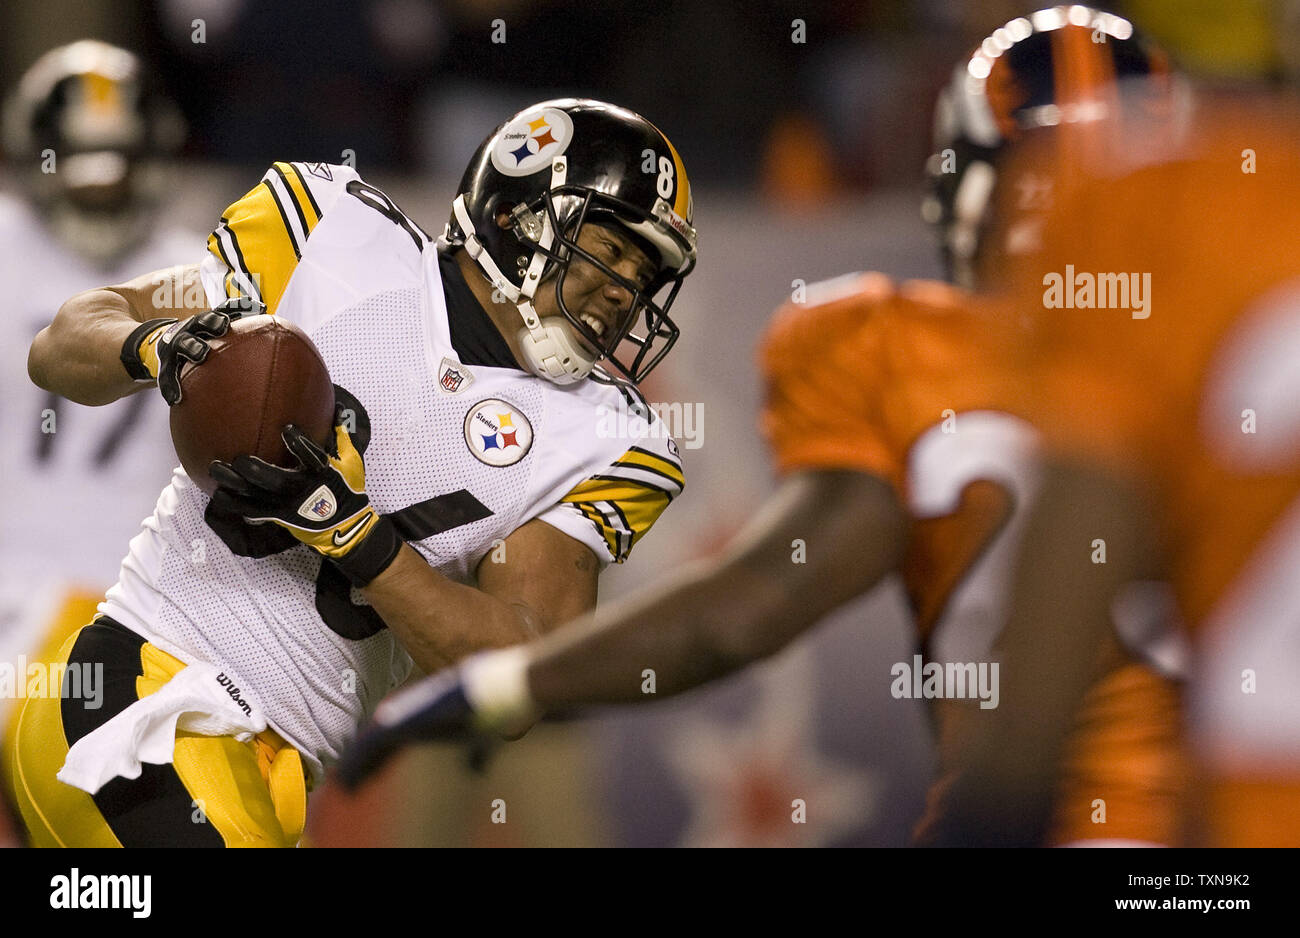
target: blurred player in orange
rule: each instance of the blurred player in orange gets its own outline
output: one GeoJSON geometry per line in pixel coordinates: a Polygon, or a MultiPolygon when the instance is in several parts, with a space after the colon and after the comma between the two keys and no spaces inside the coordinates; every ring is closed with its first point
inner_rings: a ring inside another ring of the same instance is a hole
{"type": "Polygon", "coordinates": [[[1018,309],[1037,309],[1041,324],[1030,347],[1040,373],[1035,409],[1049,452],[1039,503],[1027,527],[1009,631],[1031,637],[1006,650],[1002,709],[971,741],[945,813],[947,835],[959,839],[972,829],[1012,824],[1040,795],[1022,754],[1040,751],[1066,726],[1088,679],[1077,652],[1097,641],[1119,585],[1159,557],[1193,637],[1188,726],[1199,782],[1190,821],[1193,842],[1217,846],[1300,846],[1300,547],[1300,170],[1300,132],[1295,103],[1213,99],[1201,103],[1194,129],[1174,149],[1138,144],[1132,160],[1149,165],[1084,186],[1057,206],[1042,253],[1026,260],[1018,309]],[[1129,287],[1103,297],[1102,280],[1129,287]],[[1090,555],[1104,541],[1105,564],[1090,555]],[[1143,306],[1134,301],[1134,288],[1145,291],[1143,306]]]}
{"type": "MultiPolygon", "coordinates": [[[[1003,624],[1007,574],[1036,480],[1035,433],[1021,417],[1026,390],[1016,362],[1023,340],[1018,317],[990,315],[985,299],[944,283],[894,283],[880,273],[851,275],[816,287],[778,312],[761,353],[768,394],[763,422],[785,485],[722,557],[685,573],[677,587],[619,604],[535,647],[471,660],[458,675],[439,676],[378,714],[381,727],[354,755],[351,768],[357,775],[405,733],[436,737],[468,724],[515,728],[545,710],[583,703],[646,700],[640,686],[646,668],[655,672],[659,695],[676,693],[773,654],[839,604],[900,571],[915,611],[920,659],[894,665],[895,696],[934,696],[941,773],[916,839],[932,842],[936,800],[950,781],[949,758],[957,741],[998,708],[996,679],[952,698],[948,688],[928,693],[920,671],[977,674],[1003,624]]],[[[939,226],[952,280],[987,290],[986,263],[1031,237],[1052,194],[1052,167],[1000,180],[1006,151],[1033,134],[1064,135],[1068,126],[1118,104],[1117,83],[1130,78],[1156,98],[1171,93],[1163,58],[1137,38],[1125,20],[1083,7],[1058,7],[1007,23],[961,64],[940,103],[927,216],[939,226]],[[995,188],[1014,209],[990,224],[995,188]]],[[[1050,818],[1016,842],[1062,844],[1083,842],[1174,843],[1184,778],[1179,751],[1179,690],[1154,657],[1150,630],[1097,639],[1091,653],[1098,676],[1066,750],[1050,818]]]]}

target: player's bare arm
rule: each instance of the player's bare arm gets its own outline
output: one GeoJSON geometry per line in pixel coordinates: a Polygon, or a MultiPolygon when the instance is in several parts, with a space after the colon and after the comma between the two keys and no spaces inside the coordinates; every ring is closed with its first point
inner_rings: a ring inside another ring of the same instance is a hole
{"type": "Polygon", "coordinates": [[[816,471],[793,475],[763,511],[753,519],[721,557],[695,565],[668,588],[656,588],[613,605],[558,632],[534,647],[527,679],[532,697],[543,710],[596,702],[644,701],[642,671],[655,670],[657,697],[679,693],[776,653],[835,607],[869,589],[897,565],[906,545],[907,527],[902,509],[888,484],[864,473],[816,471]],[[795,558],[795,541],[806,544],[806,557],[795,558]]]}
{"type": "Polygon", "coordinates": [[[208,309],[199,280],[198,264],[152,271],[121,284],[77,293],[62,305],[50,325],[39,331],[29,351],[28,370],[33,383],[77,403],[94,406],[106,404],[149,386],[132,378],[123,366],[121,355],[124,342],[142,323],[157,319],[183,320],[208,309]]]}
{"type": "Polygon", "coordinates": [[[593,613],[528,646],[479,655],[456,671],[446,671],[395,696],[375,714],[376,725],[346,755],[340,769],[345,784],[356,785],[409,739],[458,737],[473,727],[511,737],[529,727],[542,713],[593,703],[643,702],[686,691],[779,651],[835,607],[871,588],[899,565],[908,541],[908,521],[891,485],[877,477],[854,471],[807,471],[793,475],[719,558],[694,564],[676,580],[593,613]],[[655,671],[656,694],[641,692],[646,669],[655,671]],[[796,561],[794,542],[802,540],[807,553],[796,561]]]}
{"type": "Polygon", "coordinates": [[[457,583],[436,572],[412,549],[404,546],[391,566],[362,591],[420,667],[430,672],[454,663],[473,652],[532,640],[595,607],[600,566],[591,549],[542,521],[534,520],[520,527],[478,564],[478,588],[457,583]]]}
{"type": "Polygon", "coordinates": [[[994,649],[1001,664],[1000,703],[967,739],[959,759],[959,781],[945,794],[939,827],[929,845],[1036,845],[1042,843],[1050,820],[1052,794],[1062,747],[1088,686],[1097,678],[1108,643],[1114,599],[1126,583],[1152,576],[1156,553],[1142,500],[1129,486],[1095,469],[1061,464],[1045,468],[1039,499],[1028,519],[1016,573],[1011,616],[994,649]],[[1106,541],[1106,563],[1092,562],[1097,538],[1106,541]]]}

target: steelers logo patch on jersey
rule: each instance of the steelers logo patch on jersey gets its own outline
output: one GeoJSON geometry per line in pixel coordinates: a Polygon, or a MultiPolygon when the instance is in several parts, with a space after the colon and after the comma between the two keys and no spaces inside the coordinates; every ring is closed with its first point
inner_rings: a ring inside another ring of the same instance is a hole
{"type": "Polygon", "coordinates": [[[492,466],[502,467],[516,464],[528,453],[532,440],[532,430],[530,422],[518,409],[502,400],[493,398],[479,402],[470,409],[465,419],[464,430],[466,442],[470,450],[480,461],[492,466]]]}
{"type": "Polygon", "coordinates": [[[538,111],[530,111],[522,115],[504,130],[492,150],[491,160],[497,170],[508,176],[526,176],[550,166],[552,160],[564,153],[573,137],[573,126],[570,117],[562,110],[554,108],[543,108],[538,111]]]}

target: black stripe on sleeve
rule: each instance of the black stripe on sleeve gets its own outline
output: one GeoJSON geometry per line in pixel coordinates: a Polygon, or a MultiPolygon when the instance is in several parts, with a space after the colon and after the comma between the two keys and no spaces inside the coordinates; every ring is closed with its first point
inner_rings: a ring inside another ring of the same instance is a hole
{"type": "MultiPolygon", "coordinates": [[[[249,270],[237,237],[233,229],[226,222],[226,230],[230,237],[232,247],[235,253],[238,263],[237,269],[245,276],[248,295],[260,302],[261,296],[256,281],[249,270]]],[[[223,217],[222,221],[227,222],[223,217]]]]}
{"type": "Polygon", "coordinates": [[[683,471],[680,463],[659,453],[656,453],[641,447],[633,445],[629,449],[629,451],[636,452],[660,460],[676,467],[679,471],[683,471]]]}
{"type": "Polygon", "coordinates": [[[615,532],[620,538],[620,543],[623,543],[621,538],[626,538],[626,544],[620,551],[616,559],[625,559],[630,552],[632,544],[632,540],[635,534],[634,530],[628,521],[625,515],[616,502],[611,500],[606,502],[617,516],[622,523],[624,531],[620,532],[615,528],[615,532]]]}
{"type": "Polygon", "coordinates": [[[266,187],[281,217],[288,238],[297,260],[301,258],[301,251],[285,209],[275,191],[274,187],[266,179],[260,184],[266,187]]]}
{"type": "MultiPolygon", "coordinates": [[[[598,474],[588,478],[605,481],[618,482],[642,487],[648,490],[665,494],[670,501],[676,496],[675,492],[642,480],[610,475],[598,474]]],[[[634,468],[652,473],[656,470],[650,470],[642,466],[634,466],[634,468]]],[[[661,473],[656,473],[666,478],[671,478],[661,473]]]]}
{"type": "MultiPolygon", "coordinates": [[[[300,182],[310,204],[317,218],[318,223],[323,217],[323,213],[315,199],[311,188],[308,184],[305,178],[294,163],[291,162],[287,164],[300,182]]],[[[305,224],[303,229],[306,230],[305,224]]]]}
{"type": "MultiPolygon", "coordinates": [[[[612,465],[637,470],[656,475],[666,479],[673,484],[676,488],[680,489],[683,485],[679,481],[663,471],[650,467],[630,462],[617,461],[612,465]]],[[[641,484],[650,485],[639,480],[624,480],[631,481],[641,484]]],[[[595,476],[595,478],[619,478],[611,476],[595,476]]]]}
{"type": "Polygon", "coordinates": [[[307,222],[305,215],[284,172],[280,169],[278,164],[273,164],[272,168],[280,178],[282,182],[296,213],[301,225],[304,239],[310,236],[311,229],[307,222]]]}

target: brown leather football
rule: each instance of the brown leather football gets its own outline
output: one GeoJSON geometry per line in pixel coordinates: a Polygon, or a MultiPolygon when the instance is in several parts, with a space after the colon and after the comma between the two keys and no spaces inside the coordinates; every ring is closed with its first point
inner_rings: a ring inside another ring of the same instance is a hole
{"type": "Polygon", "coordinates": [[[169,409],[172,441],[182,466],[197,485],[211,496],[217,486],[206,470],[213,460],[229,461],[240,454],[254,455],[279,466],[294,467],[298,463],[283,445],[281,430],[292,422],[327,449],[332,449],[335,399],[333,385],[325,363],[309,337],[297,326],[267,314],[235,320],[225,335],[208,341],[210,350],[203,364],[183,364],[179,377],[183,399],[169,409]]]}

